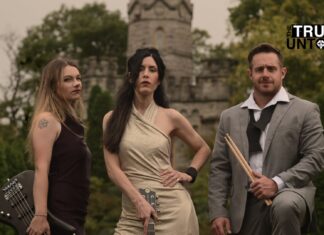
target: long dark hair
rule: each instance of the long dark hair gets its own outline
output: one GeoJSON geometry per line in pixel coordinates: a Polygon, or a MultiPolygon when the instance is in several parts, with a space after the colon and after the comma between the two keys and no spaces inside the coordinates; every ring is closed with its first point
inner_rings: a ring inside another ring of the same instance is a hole
{"type": "Polygon", "coordinates": [[[135,54],[130,57],[128,61],[128,69],[126,78],[117,95],[116,106],[110,118],[103,136],[104,145],[106,149],[113,153],[119,153],[119,149],[120,143],[122,138],[132,110],[132,106],[134,98],[135,90],[135,85],[140,73],[140,68],[142,64],[143,58],[151,56],[157,64],[158,72],[158,77],[160,84],[157,88],[154,93],[154,100],[156,104],[162,107],[167,108],[169,107],[169,103],[166,96],[162,82],[164,78],[165,70],[165,66],[163,61],[157,49],[153,48],[142,48],[137,50],[136,50],[135,54]]]}

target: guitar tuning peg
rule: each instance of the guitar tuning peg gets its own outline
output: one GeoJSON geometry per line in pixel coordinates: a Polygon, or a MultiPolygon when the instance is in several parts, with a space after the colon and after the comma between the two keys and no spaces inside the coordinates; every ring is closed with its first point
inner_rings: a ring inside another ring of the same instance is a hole
{"type": "Polygon", "coordinates": [[[9,178],[6,179],[8,183],[10,180],[9,178]]]}

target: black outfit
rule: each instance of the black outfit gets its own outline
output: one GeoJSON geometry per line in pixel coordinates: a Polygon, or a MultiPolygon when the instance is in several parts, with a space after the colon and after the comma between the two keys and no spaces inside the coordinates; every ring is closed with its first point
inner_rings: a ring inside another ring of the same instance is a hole
{"type": "MultiPolygon", "coordinates": [[[[62,127],[61,132],[53,147],[49,175],[49,182],[48,205],[49,211],[53,213],[56,217],[73,226],[77,229],[77,235],[85,235],[84,227],[85,219],[87,212],[87,208],[90,191],[90,181],[91,154],[84,140],[84,127],[70,117],[67,117],[62,127]]],[[[65,235],[64,231],[58,231],[58,229],[51,225],[51,235],[65,235]]]]}
{"type": "Polygon", "coordinates": [[[249,145],[249,151],[250,155],[258,152],[262,152],[263,151],[260,144],[260,140],[261,134],[266,128],[271,119],[276,106],[277,105],[272,105],[262,110],[260,118],[258,121],[255,121],[254,114],[254,110],[250,109],[249,111],[250,117],[250,121],[247,128],[247,134],[249,145]]]}

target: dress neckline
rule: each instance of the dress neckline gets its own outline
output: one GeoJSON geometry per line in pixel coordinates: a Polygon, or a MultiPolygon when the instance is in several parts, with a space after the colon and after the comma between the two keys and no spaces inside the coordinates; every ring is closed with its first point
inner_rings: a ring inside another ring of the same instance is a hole
{"type": "Polygon", "coordinates": [[[136,115],[153,124],[158,110],[158,104],[157,106],[154,100],[153,100],[146,109],[143,114],[139,112],[133,102],[133,111],[136,115]]]}

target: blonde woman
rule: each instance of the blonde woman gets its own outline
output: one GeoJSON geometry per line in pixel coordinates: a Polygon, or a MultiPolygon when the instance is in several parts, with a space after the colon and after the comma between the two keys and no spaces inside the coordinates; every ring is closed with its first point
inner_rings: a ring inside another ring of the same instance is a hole
{"type": "Polygon", "coordinates": [[[35,167],[35,171],[34,186],[33,190],[34,194],[35,214],[27,231],[29,235],[38,235],[42,234],[53,235],[64,235],[64,231],[60,231],[58,228],[50,227],[47,218],[48,209],[57,217],[73,226],[77,229],[77,235],[85,235],[84,226],[89,194],[89,188],[90,166],[91,155],[87,146],[84,140],[84,128],[81,122],[81,114],[82,102],[81,97],[82,87],[81,76],[78,68],[72,61],[64,59],[54,59],[47,64],[44,69],[42,74],[41,81],[36,101],[34,114],[29,135],[30,150],[33,156],[35,167]]]}

